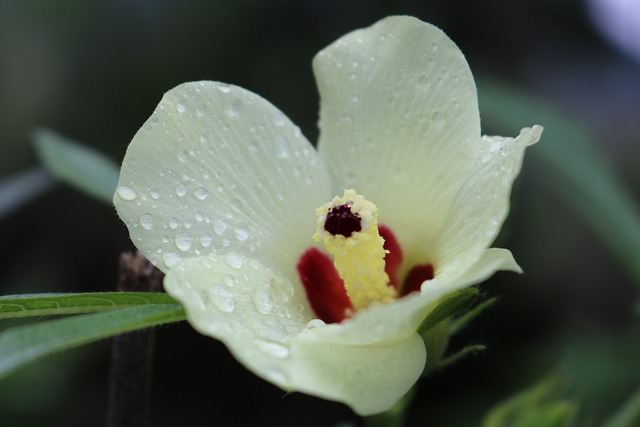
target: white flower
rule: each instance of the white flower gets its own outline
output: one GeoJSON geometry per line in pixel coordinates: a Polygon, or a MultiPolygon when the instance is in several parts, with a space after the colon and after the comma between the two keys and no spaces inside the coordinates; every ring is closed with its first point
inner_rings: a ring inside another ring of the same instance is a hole
{"type": "Polygon", "coordinates": [[[200,332],[223,341],[238,360],[256,374],[286,390],[303,392],[346,403],[363,416],[390,408],[420,377],[427,357],[424,344],[416,329],[438,300],[446,294],[483,281],[498,270],[520,271],[509,250],[490,247],[507,213],[512,182],[520,170],[524,148],[540,139],[541,127],[523,129],[517,138],[481,137],[475,83],[462,53],[441,30],[411,17],[389,17],[368,28],[349,33],[318,53],[313,63],[321,98],[318,152],[284,114],[258,95],[238,87],[214,82],[185,83],[168,92],[128,147],[114,202],[137,247],[166,274],[165,289],[185,306],[189,322],[200,332]],[[303,255],[323,252],[323,246],[312,239],[317,221],[315,210],[351,187],[375,204],[388,255],[386,271],[402,296],[385,297],[392,301],[352,310],[333,268],[323,269],[324,255],[312,255],[305,265],[303,255]],[[312,306],[319,311],[327,309],[340,318],[316,314],[312,306]]]}

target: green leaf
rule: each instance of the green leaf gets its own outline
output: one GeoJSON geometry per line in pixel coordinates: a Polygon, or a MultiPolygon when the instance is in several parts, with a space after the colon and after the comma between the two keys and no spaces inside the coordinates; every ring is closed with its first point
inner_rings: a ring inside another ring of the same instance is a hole
{"type": "Polygon", "coordinates": [[[90,313],[140,305],[153,304],[178,304],[175,300],[165,293],[127,292],[105,292],[100,293],[54,294],[32,294],[4,296],[0,297],[0,319],[55,315],[62,315],[90,313]]]}
{"type": "Polygon", "coordinates": [[[445,368],[454,364],[466,357],[466,356],[479,353],[486,350],[487,347],[485,345],[478,344],[474,345],[470,345],[465,347],[461,350],[453,355],[439,361],[435,369],[440,369],[445,368]]]}
{"type": "Polygon", "coordinates": [[[487,309],[494,305],[497,301],[497,297],[493,297],[482,302],[473,308],[463,315],[453,321],[450,326],[450,334],[454,335],[462,330],[474,319],[487,309]]]}
{"type": "Polygon", "coordinates": [[[48,190],[54,185],[54,181],[48,172],[39,167],[35,167],[23,172],[5,178],[0,181],[0,220],[26,203],[48,190]]]}
{"type": "Polygon", "coordinates": [[[640,425],[640,388],[631,397],[618,412],[611,417],[608,421],[603,424],[603,427],[634,427],[640,425]]]}
{"type": "Polygon", "coordinates": [[[108,312],[77,316],[18,327],[6,330],[0,334],[0,378],[8,374],[14,370],[40,357],[107,338],[116,335],[153,326],[185,320],[185,314],[183,308],[176,304],[162,304],[160,305],[144,305],[120,309],[108,312]]]}
{"type": "Polygon", "coordinates": [[[457,291],[444,298],[427,316],[418,329],[418,334],[423,335],[430,329],[442,321],[467,309],[471,303],[475,300],[478,294],[478,290],[474,287],[467,288],[457,291]]]}
{"type": "Polygon", "coordinates": [[[576,411],[576,406],[567,399],[562,397],[562,383],[557,377],[551,377],[501,403],[491,410],[482,423],[482,427],[567,427],[571,425],[576,411]]]}
{"type": "Polygon", "coordinates": [[[496,82],[485,81],[478,84],[480,105],[483,117],[499,133],[516,135],[523,125],[541,123],[545,129],[542,141],[531,150],[531,155],[539,157],[546,165],[553,183],[552,188],[592,229],[627,268],[640,285],[640,210],[627,187],[619,178],[607,160],[607,155],[600,150],[588,128],[545,101],[521,90],[496,82]]]}
{"type": "Polygon", "coordinates": [[[67,183],[102,201],[111,204],[113,196],[119,177],[119,167],[115,162],[96,151],[71,140],[47,129],[41,129],[34,132],[33,139],[40,159],[53,175],[62,181],[67,183]]]}

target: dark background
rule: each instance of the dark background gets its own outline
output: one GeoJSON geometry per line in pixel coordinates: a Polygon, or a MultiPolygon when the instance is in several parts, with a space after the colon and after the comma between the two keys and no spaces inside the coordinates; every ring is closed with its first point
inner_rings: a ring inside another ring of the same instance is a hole
{"type": "MultiPolygon", "coordinates": [[[[636,196],[640,193],[640,57],[617,49],[599,30],[586,2],[541,0],[368,1],[256,0],[216,1],[0,1],[0,180],[39,164],[29,137],[36,127],[46,126],[99,150],[119,162],[130,139],[155,108],[163,93],[181,82],[206,79],[238,84],[265,97],[291,117],[312,142],[317,136],[318,97],[310,64],[316,52],[343,34],[392,14],[411,14],[440,27],[462,48],[475,75],[513,83],[551,102],[589,125],[618,173],[636,196]]],[[[545,165],[530,155],[515,190],[513,210],[500,239],[501,246],[510,248],[527,273],[521,276],[500,272],[482,287],[488,296],[502,296],[499,303],[452,343],[455,349],[469,342],[489,344],[489,350],[423,382],[410,416],[415,425],[473,427],[490,406],[550,373],[559,371],[566,378],[570,394],[580,400],[585,419],[607,416],[640,384],[637,291],[630,277],[571,209],[544,185],[545,165]]],[[[358,421],[346,406],[298,394],[288,395],[252,375],[234,360],[220,343],[197,334],[183,324],[158,328],[152,418],[154,426],[240,425],[323,426],[358,421]]],[[[133,247],[114,209],[62,184],[0,220],[0,294],[115,290],[118,254],[133,247]]],[[[38,361],[0,382],[0,426],[102,425],[106,411],[109,346],[104,342],[38,361]]],[[[18,324],[4,320],[0,329],[18,324]]],[[[635,25],[640,27],[640,11],[636,11],[635,25]]],[[[532,116],[522,127],[538,122],[532,116]]],[[[482,131],[492,133],[489,122],[482,131]]]]}

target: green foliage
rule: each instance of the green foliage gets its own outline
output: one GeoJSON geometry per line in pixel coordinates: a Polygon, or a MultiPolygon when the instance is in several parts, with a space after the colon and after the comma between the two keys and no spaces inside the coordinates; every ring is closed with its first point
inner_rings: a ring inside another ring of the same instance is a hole
{"type": "Polygon", "coordinates": [[[117,164],[100,153],[96,151],[64,137],[50,130],[40,129],[35,132],[33,137],[36,148],[41,161],[55,177],[110,205],[118,181],[119,173],[119,168],[117,164]]]}
{"type": "Polygon", "coordinates": [[[55,315],[62,315],[90,313],[146,304],[178,304],[175,300],[165,293],[121,292],[105,292],[99,293],[55,294],[32,294],[5,296],[0,297],[0,319],[55,315]]]}
{"type": "Polygon", "coordinates": [[[602,427],[632,427],[640,425],[640,389],[638,389],[631,397],[602,427]]]}
{"type": "Polygon", "coordinates": [[[442,321],[462,312],[468,308],[477,297],[479,292],[475,287],[470,287],[455,292],[447,296],[442,301],[438,302],[436,307],[429,313],[418,329],[418,334],[423,335],[432,328],[442,321]]]}
{"type": "Polygon", "coordinates": [[[640,285],[640,209],[624,183],[620,180],[607,160],[607,156],[599,149],[587,127],[577,122],[553,106],[530,94],[504,84],[492,81],[479,83],[479,101],[483,118],[499,133],[515,134],[523,124],[535,122],[543,125],[545,129],[542,141],[531,150],[531,155],[539,157],[548,168],[553,190],[583,219],[627,268],[640,285]]]}
{"type": "Polygon", "coordinates": [[[491,410],[485,418],[481,426],[486,427],[569,427],[572,423],[577,409],[575,404],[561,395],[562,385],[559,378],[551,377],[501,403],[491,410]]]}
{"type": "Polygon", "coordinates": [[[183,308],[177,304],[146,304],[105,312],[54,320],[12,328],[0,333],[0,378],[8,374],[14,370],[40,357],[114,336],[120,334],[163,324],[185,320],[185,314],[183,308]]]}

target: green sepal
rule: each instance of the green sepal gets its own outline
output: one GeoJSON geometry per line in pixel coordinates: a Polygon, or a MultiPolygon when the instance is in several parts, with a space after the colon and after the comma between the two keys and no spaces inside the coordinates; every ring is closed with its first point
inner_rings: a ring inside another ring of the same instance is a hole
{"type": "Polygon", "coordinates": [[[487,346],[480,344],[476,344],[472,345],[468,345],[461,350],[454,354],[446,358],[439,361],[435,369],[442,369],[452,365],[456,363],[461,360],[467,356],[479,353],[486,350],[487,346]]]}
{"type": "Polygon", "coordinates": [[[417,330],[420,335],[423,336],[432,328],[442,321],[462,312],[467,309],[477,297],[480,292],[474,287],[470,287],[455,292],[449,295],[439,302],[431,312],[426,317],[417,330]]]}

